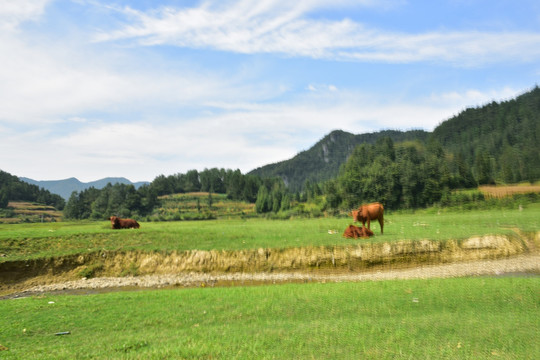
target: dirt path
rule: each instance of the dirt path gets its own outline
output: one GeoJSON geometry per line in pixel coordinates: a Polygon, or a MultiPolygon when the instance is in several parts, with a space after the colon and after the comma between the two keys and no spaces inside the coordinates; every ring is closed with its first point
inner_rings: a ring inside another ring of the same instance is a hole
{"type": "Polygon", "coordinates": [[[51,292],[74,293],[78,290],[85,289],[98,289],[114,291],[123,288],[134,288],[194,287],[244,285],[267,284],[290,282],[342,282],[375,281],[402,279],[418,279],[475,276],[502,276],[506,274],[540,274],[540,254],[532,253],[497,260],[482,260],[435,265],[428,265],[405,269],[393,269],[352,273],[348,272],[332,273],[309,272],[251,273],[226,273],[218,274],[196,273],[187,273],[163,275],[149,275],[137,277],[108,277],[87,279],[44,285],[34,286],[7,297],[11,298],[40,293],[51,292]]]}

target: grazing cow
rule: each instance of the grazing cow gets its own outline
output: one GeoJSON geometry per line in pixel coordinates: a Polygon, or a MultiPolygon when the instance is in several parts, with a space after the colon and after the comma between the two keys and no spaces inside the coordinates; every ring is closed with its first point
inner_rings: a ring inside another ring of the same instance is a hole
{"type": "Polygon", "coordinates": [[[132,219],[122,219],[115,216],[110,217],[112,229],[129,229],[133,228],[138,229],[140,226],[138,222],[132,219]]]}
{"type": "Polygon", "coordinates": [[[367,238],[374,235],[374,233],[370,230],[363,226],[362,228],[353,225],[349,225],[345,230],[344,234],[343,232],[343,237],[350,238],[367,238]]]}
{"type": "Polygon", "coordinates": [[[378,202],[360,206],[357,210],[352,210],[353,221],[363,222],[362,223],[364,227],[367,220],[367,228],[370,229],[370,221],[377,219],[379,222],[381,229],[381,234],[383,234],[384,220],[384,209],[382,204],[378,202]]]}

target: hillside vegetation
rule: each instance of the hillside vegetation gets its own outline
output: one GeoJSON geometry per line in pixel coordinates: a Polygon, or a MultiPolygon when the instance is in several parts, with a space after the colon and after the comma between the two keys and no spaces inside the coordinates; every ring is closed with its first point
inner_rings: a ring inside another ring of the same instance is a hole
{"type": "Polygon", "coordinates": [[[446,152],[462,159],[467,166],[471,168],[476,181],[480,184],[513,183],[524,181],[534,182],[540,179],[540,90],[539,86],[515,99],[499,103],[495,102],[479,107],[467,109],[456,116],[440,124],[433,132],[433,138],[441,144],[446,152]]]}
{"type": "Polygon", "coordinates": [[[414,140],[425,141],[429,133],[422,130],[413,130],[404,132],[391,130],[386,130],[374,133],[356,135],[340,130],[336,130],[327,135],[308,150],[302,152],[291,159],[277,163],[264,166],[251,171],[247,174],[255,175],[265,178],[281,177],[291,192],[303,192],[306,179],[313,183],[320,183],[335,178],[338,174],[340,168],[346,161],[356,147],[363,144],[374,144],[379,140],[385,138],[389,138],[396,142],[410,141],[414,140]]]}
{"type": "MultiPolygon", "coordinates": [[[[243,175],[239,170],[210,168],[202,171],[192,170],[167,176],[159,175],[149,184],[137,188],[133,185],[109,184],[102,189],[90,188],[71,194],[64,211],[67,219],[105,219],[112,215],[165,220],[192,219],[209,219],[218,216],[215,208],[206,211],[200,206],[211,199],[199,199],[198,211],[172,209],[167,195],[198,192],[217,194],[227,200],[255,204],[255,212],[283,218],[300,215],[319,216],[329,213],[342,213],[365,202],[381,201],[387,209],[415,209],[433,206],[451,206],[480,201],[487,197],[483,192],[463,192],[463,189],[475,189],[480,185],[508,184],[540,181],[540,88],[536,88],[512,100],[469,109],[443,122],[431,133],[422,130],[400,131],[387,130],[375,133],[356,135],[337,130],[329,134],[311,148],[286,161],[265,166],[243,175]]],[[[0,180],[0,208],[6,208],[8,201],[32,201],[54,206],[58,209],[63,208],[63,199],[2,172],[0,180]]]]}
{"type": "Polygon", "coordinates": [[[65,204],[65,200],[61,197],[35,185],[31,185],[8,173],[0,170],[0,209],[7,208],[9,201],[23,201],[36,202],[41,204],[53,206],[58,210],[62,210],[65,204]]]}
{"type": "Polygon", "coordinates": [[[399,131],[383,131],[375,133],[356,135],[342,131],[334,131],[325,137],[312,147],[289,160],[267,165],[248,173],[264,177],[281,177],[293,192],[303,190],[306,180],[317,183],[334,178],[338,175],[340,167],[359,145],[372,145],[384,138],[389,138],[395,143],[417,141],[423,144],[433,141],[440,143],[444,152],[470,170],[474,184],[513,183],[523,181],[540,181],[540,88],[536,88],[512,100],[499,103],[495,102],[474,108],[467,109],[456,116],[444,121],[431,133],[420,130],[403,132],[399,131]]]}

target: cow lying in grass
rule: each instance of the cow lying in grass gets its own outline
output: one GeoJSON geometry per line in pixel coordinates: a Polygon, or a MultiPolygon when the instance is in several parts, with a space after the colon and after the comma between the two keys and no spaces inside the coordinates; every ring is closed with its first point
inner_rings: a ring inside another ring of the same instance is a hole
{"type": "Polygon", "coordinates": [[[112,229],[124,229],[133,228],[138,229],[140,226],[137,221],[136,221],[132,219],[122,219],[115,216],[110,217],[112,229]]]}
{"type": "Polygon", "coordinates": [[[344,234],[343,232],[343,237],[350,238],[368,238],[374,235],[374,233],[369,229],[364,226],[361,228],[353,225],[349,225],[345,230],[344,234]]]}

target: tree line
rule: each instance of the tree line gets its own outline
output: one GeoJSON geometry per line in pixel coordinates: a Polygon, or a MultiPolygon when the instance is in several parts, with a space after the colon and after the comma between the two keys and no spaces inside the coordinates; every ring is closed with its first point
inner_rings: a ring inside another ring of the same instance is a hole
{"type": "MultiPolygon", "coordinates": [[[[136,190],[133,185],[117,184],[109,184],[102,189],[89,188],[80,192],[73,192],[70,197],[64,209],[64,216],[69,219],[104,219],[114,215],[124,217],[140,217],[150,215],[159,203],[159,196],[182,193],[203,192],[226,194],[228,199],[253,203],[259,202],[263,205],[257,205],[258,212],[265,212],[275,209],[287,209],[286,205],[282,205],[282,200],[288,192],[281,178],[265,179],[251,175],[244,175],[238,170],[212,168],[202,171],[192,170],[167,176],[159,174],[149,185],[145,185],[136,190]],[[264,197],[265,192],[269,195],[264,197]]],[[[283,200],[283,204],[288,202],[283,200]]]]}
{"type": "Polygon", "coordinates": [[[113,185],[109,183],[103,189],[98,189],[91,187],[80,192],[73,191],[64,209],[64,216],[68,219],[105,219],[111,216],[132,217],[137,217],[146,215],[151,213],[158,202],[157,194],[150,186],[145,185],[137,189],[132,185],[120,184],[118,183],[113,185]]]}
{"type": "Polygon", "coordinates": [[[161,174],[153,180],[150,186],[157,194],[158,196],[177,193],[200,192],[210,192],[227,194],[228,199],[251,202],[255,202],[259,188],[263,182],[260,177],[243,174],[238,170],[212,168],[201,171],[194,170],[190,170],[185,173],[179,173],[167,176],[161,174]]]}
{"type": "Polygon", "coordinates": [[[337,178],[325,183],[323,187],[323,193],[330,208],[353,208],[362,203],[377,201],[382,202],[386,207],[394,209],[401,208],[416,208],[428,206],[441,201],[452,189],[474,187],[478,186],[470,168],[462,158],[446,153],[438,142],[432,138],[427,144],[417,141],[405,142],[396,144],[389,138],[383,138],[373,145],[364,144],[355,148],[347,162],[343,165],[337,178]]]}
{"type": "Polygon", "coordinates": [[[62,198],[36,186],[25,183],[5,172],[0,172],[0,207],[6,207],[8,200],[23,200],[41,202],[64,210],[66,217],[76,219],[92,218],[99,219],[113,215],[128,216],[146,216],[159,204],[159,196],[176,193],[203,192],[226,194],[228,199],[253,203],[258,213],[287,212],[305,202],[316,202],[320,211],[352,208],[363,202],[380,201],[390,208],[418,208],[448,202],[452,190],[496,183],[534,182],[540,179],[540,88],[536,88],[512,100],[469,109],[442,123],[431,134],[421,131],[397,132],[387,131],[360,137],[339,131],[333,132],[311,149],[301,153],[291,161],[278,164],[270,175],[254,172],[244,175],[238,170],[212,168],[201,171],[193,170],[168,176],[160,175],[147,185],[136,190],[132,185],[109,185],[100,190],[93,188],[73,193],[66,204],[62,198]],[[301,187],[296,183],[303,178],[307,178],[301,187]],[[319,173],[318,177],[303,174],[319,173]]]}
{"type": "Polygon", "coordinates": [[[407,208],[411,209],[424,207],[439,203],[449,203],[453,189],[476,188],[480,182],[493,176],[493,160],[478,155],[472,167],[462,154],[447,151],[435,137],[431,136],[427,141],[414,140],[395,143],[390,137],[378,138],[374,144],[365,143],[356,147],[346,162],[342,164],[338,176],[325,182],[306,181],[302,191],[291,192],[281,177],[266,178],[242,173],[238,170],[212,168],[201,171],[192,170],[167,176],[159,175],[151,183],[136,190],[133,185],[111,184],[100,190],[92,188],[71,195],[64,209],[65,218],[80,219],[104,219],[112,215],[140,217],[150,215],[159,203],[159,196],[179,193],[204,192],[226,194],[228,199],[254,203],[257,214],[272,213],[297,214],[305,209],[304,203],[318,203],[315,208],[318,213],[351,209],[362,203],[380,201],[389,209],[407,208]]]}

